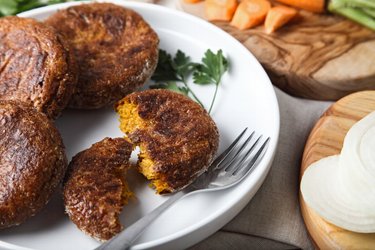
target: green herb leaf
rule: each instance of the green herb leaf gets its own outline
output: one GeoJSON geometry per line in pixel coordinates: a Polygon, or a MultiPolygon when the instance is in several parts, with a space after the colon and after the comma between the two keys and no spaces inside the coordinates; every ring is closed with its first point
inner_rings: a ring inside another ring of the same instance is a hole
{"type": "Polygon", "coordinates": [[[0,1],[0,16],[12,15],[16,13],[17,13],[17,8],[18,6],[16,1],[14,0],[4,0],[0,1]]]}
{"type": "Polygon", "coordinates": [[[193,79],[194,77],[194,83],[201,85],[205,85],[212,84],[213,82],[213,80],[211,76],[207,73],[209,71],[203,66],[199,66],[198,69],[199,71],[194,72],[193,79]]]}
{"type": "MultiPolygon", "coordinates": [[[[48,1],[36,0],[21,0],[21,2],[19,2],[18,7],[17,13],[18,13],[32,9],[44,6],[51,4],[53,4],[56,2],[50,3],[48,1]]],[[[59,1],[62,2],[64,1],[59,1]]]]}
{"type": "Polygon", "coordinates": [[[29,10],[35,8],[53,4],[66,2],[73,1],[80,1],[78,0],[0,0],[0,16],[14,15],[21,12],[29,10]]]}
{"type": "Polygon", "coordinates": [[[210,50],[206,51],[201,63],[197,63],[191,62],[190,57],[180,50],[177,51],[174,57],[173,57],[164,50],[159,50],[159,55],[158,64],[154,73],[151,79],[155,81],[155,85],[149,87],[154,89],[157,88],[168,89],[191,97],[197,101],[203,108],[204,106],[197,96],[188,85],[187,79],[192,73],[193,75],[194,83],[203,85],[208,84],[215,84],[216,86],[215,92],[210,106],[209,113],[211,110],[215,100],[222,75],[228,70],[228,61],[223,55],[222,50],[219,50],[216,55],[210,50]]]}
{"type": "Polygon", "coordinates": [[[195,63],[190,62],[190,57],[186,56],[181,50],[178,50],[173,60],[173,66],[176,71],[176,73],[181,80],[182,78],[183,82],[191,72],[195,70],[197,64],[195,63]]]}
{"type": "Polygon", "coordinates": [[[190,59],[190,57],[186,56],[185,53],[180,50],[178,50],[175,56],[173,61],[176,67],[177,70],[178,68],[183,66],[189,63],[190,59]]]}
{"type": "Polygon", "coordinates": [[[173,63],[171,55],[169,54],[164,50],[159,49],[159,54],[158,63],[156,69],[151,79],[157,82],[170,81],[179,81],[181,80],[177,75],[175,68],[173,65],[175,63],[173,63]]]}
{"type": "Polygon", "coordinates": [[[217,85],[220,83],[222,75],[227,71],[229,66],[227,59],[223,55],[222,50],[219,50],[215,55],[211,50],[207,50],[203,59],[202,60],[202,64],[196,66],[197,71],[193,74],[194,83],[203,85],[213,83],[217,85]]]}
{"type": "Polygon", "coordinates": [[[175,56],[173,57],[164,50],[159,50],[159,55],[158,64],[156,69],[151,79],[158,83],[150,88],[160,88],[169,89],[176,92],[189,96],[189,92],[195,100],[203,107],[202,103],[199,99],[188,86],[186,79],[191,72],[195,69],[195,63],[190,62],[190,57],[186,56],[182,51],[178,50],[175,56]],[[185,86],[178,86],[176,82],[180,82],[185,86]]]}
{"type": "Polygon", "coordinates": [[[164,50],[159,50],[159,55],[158,64],[156,69],[151,79],[157,82],[170,81],[179,81],[186,82],[187,77],[194,69],[197,64],[190,62],[190,57],[186,56],[181,50],[178,50],[174,58],[164,50]]]}
{"type": "Polygon", "coordinates": [[[193,75],[194,83],[202,85],[212,84],[212,83],[216,85],[215,91],[211,103],[208,113],[210,113],[213,107],[217,94],[222,75],[228,70],[229,65],[227,59],[223,55],[222,50],[219,50],[215,55],[211,50],[207,50],[204,57],[202,59],[202,64],[196,66],[196,70],[193,75]]]}

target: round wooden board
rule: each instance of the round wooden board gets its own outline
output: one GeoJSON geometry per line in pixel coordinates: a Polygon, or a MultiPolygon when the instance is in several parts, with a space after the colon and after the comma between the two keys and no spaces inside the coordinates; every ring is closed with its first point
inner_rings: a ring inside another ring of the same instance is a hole
{"type": "MultiPolygon", "coordinates": [[[[301,167],[301,177],[310,164],[324,157],[340,153],[345,135],[352,125],[371,112],[375,110],[375,91],[365,91],[352,94],[341,99],[331,106],[322,116],[311,131],[305,147],[301,167]]],[[[370,234],[366,234],[351,232],[335,226],[325,221],[305,204],[300,194],[300,204],[303,217],[308,230],[317,248],[322,249],[375,249],[375,233],[370,234]]]]}
{"type": "MultiPolygon", "coordinates": [[[[332,15],[319,15],[304,11],[299,11],[299,17],[292,23],[287,25],[273,34],[269,35],[264,32],[263,26],[242,31],[230,26],[228,22],[212,22],[216,25],[232,35],[251,51],[261,63],[275,85],[292,95],[319,100],[336,100],[351,93],[363,90],[375,90],[375,32],[340,17],[332,15]]],[[[189,4],[179,0],[177,7],[188,13],[204,18],[204,2],[189,4]]],[[[222,49],[230,55],[230,51],[226,51],[226,47],[222,49]]]]}

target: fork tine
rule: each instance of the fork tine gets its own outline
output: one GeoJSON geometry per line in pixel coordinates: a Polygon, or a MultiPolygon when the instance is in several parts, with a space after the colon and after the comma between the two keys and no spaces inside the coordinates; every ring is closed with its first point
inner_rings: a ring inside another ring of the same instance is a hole
{"type": "Polygon", "coordinates": [[[247,166],[245,168],[237,168],[233,173],[233,175],[235,175],[242,170],[245,176],[249,171],[250,171],[264,151],[265,148],[270,140],[270,138],[269,136],[261,146],[249,163],[249,164],[243,166],[247,166]],[[246,169],[244,170],[242,169],[246,169]]]}
{"type": "Polygon", "coordinates": [[[217,165],[216,169],[226,169],[236,160],[238,155],[242,152],[250,141],[253,136],[255,132],[253,131],[247,138],[244,143],[240,146],[239,145],[239,149],[231,156],[226,157],[221,163],[217,165]]]}
{"type": "Polygon", "coordinates": [[[233,150],[243,136],[247,130],[248,128],[246,127],[237,137],[226,150],[217,157],[211,165],[211,169],[216,169],[226,158],[233,150]]]}
{"type": "Polygon", "coordinates": [[[234,164],[234,163],[229,166],[227,166],[225,170],[229,172],[230,169],[232,171],[230,171],[233,175],[236,170],[242,166],[242,164],[249,156],[253,151],[259,142],[262,137],[262,135],[260,135],[252,145],[248,151],[245,154],[239,161],[240,162],[235,162],[237,164],[234,164]]]}

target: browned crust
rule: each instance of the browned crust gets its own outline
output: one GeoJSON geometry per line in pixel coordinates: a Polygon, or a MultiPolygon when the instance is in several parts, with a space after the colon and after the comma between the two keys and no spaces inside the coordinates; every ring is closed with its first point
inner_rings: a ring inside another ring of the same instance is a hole
{"type": "Polygon", "coordinates": [[[94,109],[112,104],[142,85],[151,76],[157,65],[159,38],[153,30],[143,19],[140,15],[133,11],[110,3],[91,3],[71,7],[58,12],[47,19],[46,23],[54,27],[67,37],[73,48],[79,65],[79,73],[78,88],[69,105],[74,108],[94,109]]]}
{"type": "Polygon", "coordinates": [[[147,90],[130,94],[118,103],[117,107],[126,102],[129,102],[137,105],[138,114],[147,124],[147,128],[142,130],[138,129],[128,135],[132,142],[136,144],[142,143],[146,146],[146,150],[151,159],[155,163],[153,170],[157,172],[163,182],[168,184],[169,189],[161,192],[162,193],[176,192],[190,183],[200,174],[207,169],[213,158],[218,148],[219,140],[219,135],[218,130],[213,120],[201,106],[189,98],[177,93],[166,90],[147,90]]]}
{"type": "Polygon", "coordinates": [[[77,67],[73,55],[65,41],[58,35],[54,29],[44,24],[32,19],[22,18],[14,16],[0,18],[0,100],[19,100],[33,106],[39,111],[43,112],[51,118],[56,118],[67,105],[75,89],[77,77],[77,67]]]}
{"type": "Polygon", "coordinates": [[[125,179],[124,178],[125,171],[129,166],[129,160],[132,149],[132,145],[123,138],[106,138],[101,141],[92,145],[91,147],[77,154],[72,160],[69,165],[69,169],[64,187],[64,199],[66,211],[71,219],[77,226],[81,230],[92,237],[101,240],[108,240],[121,231],[122,227],[118,218],[126,201],[123,196],[125,179]]]}
{"type": "Polygon", "coordinates": [[[8,101],[0,101],[0,228],[4,228],[19,224],[23,222],[28,218],[36,214],[47,203],[61,181],[66,171],[67,163],[62,140],[59,133],[52,122],[43,114],[32,108],[18,102],[8,101]]]}

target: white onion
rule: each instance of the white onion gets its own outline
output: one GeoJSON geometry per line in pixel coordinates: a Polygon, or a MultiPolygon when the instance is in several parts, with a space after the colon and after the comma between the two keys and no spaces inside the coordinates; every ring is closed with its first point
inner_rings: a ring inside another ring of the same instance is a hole
{"type": "Polygon", "coordinates": [[[347,230],[364,233],[368,233],[375,232],[375,112],[373,112],[352,126],[345,138],[341,154],[324,158],[316,162],[309,166],[302,177],[301,186],[301,190],[303,198],[309,207],[310,207],[323,218],[329,222],[347,230]]]}

